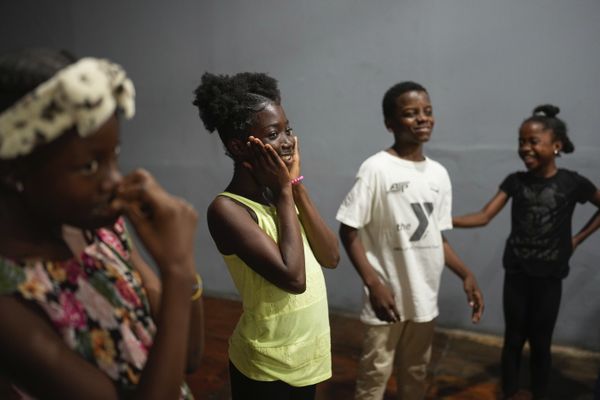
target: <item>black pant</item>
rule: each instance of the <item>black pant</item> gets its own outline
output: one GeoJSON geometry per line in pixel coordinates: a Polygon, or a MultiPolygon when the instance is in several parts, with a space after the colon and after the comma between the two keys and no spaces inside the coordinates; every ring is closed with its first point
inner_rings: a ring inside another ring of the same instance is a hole
{"type": "Polygon", "coordinates": [[[551,349],[552,336],[559,309],[562,289],[562,280],[558,278],[545,278],[531,277],[521,273],[507,273],[504,280],[503,299],[505,327],[504,345],[502,351],[502,388],[505,396],[509,396],[518,391],[518,381],[520,364],[522,352],[525,341],[529,341],[530,353],[531,388],[534,399],[546,398],[551,364],[551,349]]]}
{"type": "Polygon", "coordinates": [[[244,375],[229,361],[229,369],[232,400],[314,400],[316,392],[316,385],[312,385],[300,387],[294,387],[282,381],[268,381],[268,382],[252,380],[244,375]]]}
{"type": "Polygon", "coordinates": [[[600,400],[600,370],[595,384],[594,395],[594,400],[600,400]]]}

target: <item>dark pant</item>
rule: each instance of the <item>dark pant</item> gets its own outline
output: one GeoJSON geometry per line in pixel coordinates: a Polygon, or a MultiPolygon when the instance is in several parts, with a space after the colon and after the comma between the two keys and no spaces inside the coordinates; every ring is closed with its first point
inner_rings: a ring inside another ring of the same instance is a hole
{"type": "Polygon", "coordinates": [[[505,396],[509,396],[518,391],[518,381],[520,364],[522,352],[525,341],[529,341],[530,351],[531,388],[534,399],[546,398],[551,364],[551,346],[552,336],[559,309],[562,289],[562,280],[558,278],[544,278],[532,277],[519,273],[507,273],[504,280],[503,299],[505,327],[504,345],[502,351],[502,388],[505,396]]]}
{"type": "Polygon", "coordinates": [[[596,382],[594,392],[594,400],[600,400],[600,370],[596,382]]]}
{"type": "Polygon", "coordinates": [[[316,391],[316,385],[312,385],[300,387],[294,387],[282,381],[258,381],[250,379],[244,375],[229,361],[229,368],[232,400],[314,400],[316,391]]]}

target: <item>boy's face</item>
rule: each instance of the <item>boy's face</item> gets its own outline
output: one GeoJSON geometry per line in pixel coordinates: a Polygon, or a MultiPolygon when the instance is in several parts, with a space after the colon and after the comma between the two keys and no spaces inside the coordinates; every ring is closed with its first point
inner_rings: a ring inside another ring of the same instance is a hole
{"type": "Polygon", "coordinates": [[[431,103],[428,94],[423,91],[410,91],[404,93],[396,98],[396,108],[393,117],[385,121],[387,129],[393,132],[395,137],[403,142],[422,143],[429,141],[435,123],[431,103]]]}
{"type": "Polygon", "coordinates": [[[83,138],[73,131],[65,134],[54,142],[47,145],[37,157],[42,157],[35,163],[39,165],[28,172],[23,180],[24,188],[23,196],[29,210],[37,215],[51,225],[59,225],[66,224],[85,229],[93,229],[113,224],[119,214],[110,206],[122,177],[118,168],[119,131],[117,118],[113,116],[99,128],[97,132],[87,137],[83,138]]]}

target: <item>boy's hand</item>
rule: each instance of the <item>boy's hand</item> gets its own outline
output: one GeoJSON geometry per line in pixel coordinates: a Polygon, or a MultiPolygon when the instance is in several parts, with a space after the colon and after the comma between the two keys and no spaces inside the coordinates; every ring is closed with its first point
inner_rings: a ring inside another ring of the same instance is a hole
{"type": "Polygon", "coordinates": [[[369,288],[369,296],[371,304],[376,315],[380,320],[388,322],[396,322],[400,320],[400,316],[395,303],[393,292],[384,284],[380,281],[369,288]]]}
{"type": "Polygon", "coordinates": [[[463,282],[464,290],[467,295],[468,303],[472,310],[472,322],[477,324],[480,320],[484,310],[484,302],[482,294],[473,275],[468,275],[463,282]]]}

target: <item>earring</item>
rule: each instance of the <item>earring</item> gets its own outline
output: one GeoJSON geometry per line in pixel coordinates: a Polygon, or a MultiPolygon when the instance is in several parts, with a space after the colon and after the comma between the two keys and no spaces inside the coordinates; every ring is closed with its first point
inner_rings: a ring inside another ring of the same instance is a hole
{"type": "Polygon", "coordinates": [[[554,149],[554,155],[557,155],[555,156],[559,155],[559,150],[558,149],[554,149]]]}

